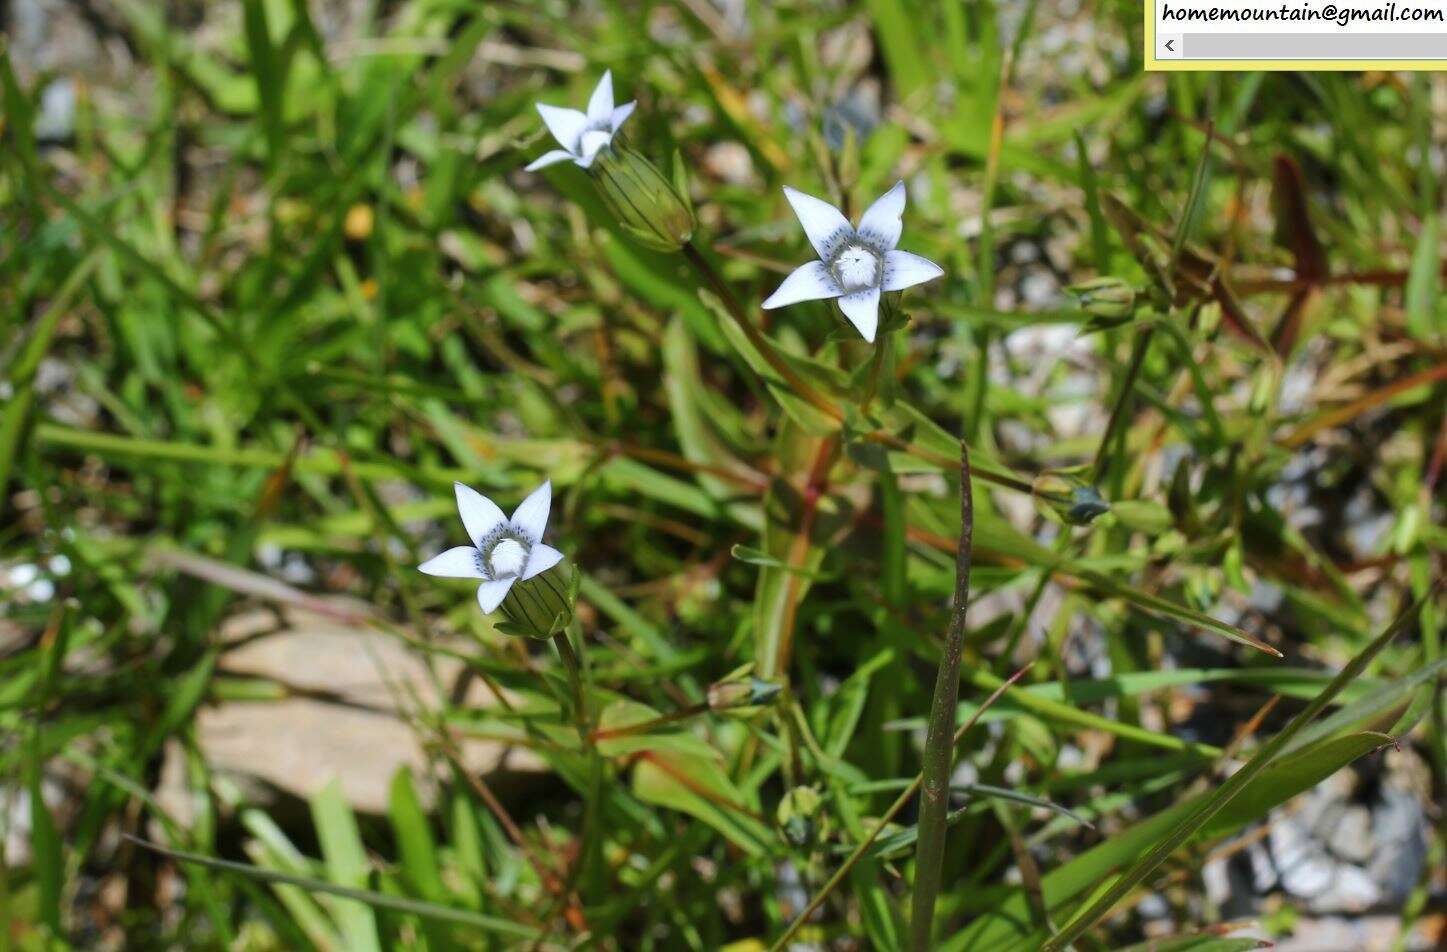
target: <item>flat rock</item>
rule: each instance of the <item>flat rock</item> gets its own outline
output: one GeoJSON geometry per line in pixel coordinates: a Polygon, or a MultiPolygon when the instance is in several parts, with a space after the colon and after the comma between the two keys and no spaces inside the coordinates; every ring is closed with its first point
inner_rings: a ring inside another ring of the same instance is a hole
{"type": "MultiPolygon", "coordinates": [[[[232,675],[273,680],[288,687],[292,696],[277,700],[228,701],[200,708],[195,719],[195,740],[203,758],[214,771],[247,787],[267,786],[305,800],[335,778],[355,810],[375,814],[385,813],[391,779],[400,768],[410,768],[425,804],[433,802],[437,792],[421,736],[410,723],[409,712],[439,707],[463,670],[460,660],[438,656],[430,668],[420,653],[401,642],[373,630],[313,612],[291,609],[285,613],[278,629],[276,614],[260,611],[236,616],[223,627],[223,639],[235,645],[222,656],[218,670],[232,675]]],[[[545,767],[532,752],[493,740],[459,740],[463,761],[473,772],[535,772],[545,767]]],[[[177,745],[168,748],[157,795],[169,812],[184,825],[191,816],[183,750],[177,745]]],[[[472,683],[464,703],[477,709],[497,703],[483,684],[472,683]]]]}

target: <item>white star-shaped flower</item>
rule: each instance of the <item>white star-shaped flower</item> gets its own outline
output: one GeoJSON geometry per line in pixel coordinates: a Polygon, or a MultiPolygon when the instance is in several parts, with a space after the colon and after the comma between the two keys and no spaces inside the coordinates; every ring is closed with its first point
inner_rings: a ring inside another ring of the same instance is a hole
{"type": "Polygon", "coordinates": [[[555,566],[563,559],[562,552],[541,542],[549,517],[552,485],[547,481],[531,493],[517,508],[510,519],[492,501],[460,482],[455,483],[458,510],[472,544],[452,548],[418,566],[420,571],[433,576],[482,579],[477,598],[484,612],[492,612],[500,605],[515,582],[530,579],[555,566]]]}
{"type": "Polygon", "coordinates": [[[589,168],[600,150],[609,145],[623,123],[635,108],[634,100],[614,108],[611,71],[605,71],[590,98],[586,112],[541,103],[535,104],[545,124],[562,148],[547,152],[525,167],[527,171],[532,171],[569,159],[581,168],[589,168]]]}
{"type": "Polygon", "coordinates": [[[878,307],[881,292],[898,291],[939,277],[944,271],[928,259],[896,249],[902,230],[902,215],[907,197],[902,180],[864,211],[857,229],[832,204],[785,186],[784,191],[819,259],[795,269],[762,305],[766,310],[804,301],[837,298],[841,310],[867,341],[873,342],[878,324],[878,307]]]}

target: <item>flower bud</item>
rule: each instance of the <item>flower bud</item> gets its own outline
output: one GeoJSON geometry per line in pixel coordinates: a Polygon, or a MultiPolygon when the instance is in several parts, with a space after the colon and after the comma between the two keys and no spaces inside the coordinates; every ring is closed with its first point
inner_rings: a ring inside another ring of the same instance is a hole
{"type": "Polygon", "coordinates": [[[559,572],[545,572],[532,578],[515,582],[499,607],[506,619],[498,628],[508,634],[543,639],[547,639],[562,631],[572,619],[577,596],[578,577],[575,570],[565,584],[559,577],[559,572]]]}
{"type": "Polygon", "coordinates": [[[1098,330],[1126,323],[1135,313],[1136,290],[1128,283],[1120,279],[1111,277],[1100,277],[1073,285],[1068,288],[1069,293],[1076,297],[1082,309],[1092,317],[1085,326],[1085,330],[1098,330]]]}
{"type": "Polygon", "coordinates": [[[809,786],[797,786],[787,792],[781,800],[776,812],[776,819],[786,841],[797,847],[807,846],[815,840],[818,829],[816,818],[824,801],[817,789],[809,786]]]}
{"type": "Polygon", "coordinates": [[[615,141],[599,152],[590,169],[600,197],[622,230],[642,245],[655,250],[669,252],[678,251],[691,237],[696,226],[696,220],[691,206],[664,174],[645,157],[615,141]]]}
{"type": "Polygon", "coordinates": [[[710,710],[716,712],[740,708],[764,706],[772,703],[783,688],[780,684],[754,677],[746,679],[726,679],[710,685],[707,690],[707,699],[710,710]]]}
{"type": "Polygon", "coordinates": [[[1111,506],[1094,486],[1069,473],[1061,472],[1044,473],[1034,482],[1033,493],[1037,507],[1047,518],[1073,526],[1085,526],[1111,510],[1111,506]]]}

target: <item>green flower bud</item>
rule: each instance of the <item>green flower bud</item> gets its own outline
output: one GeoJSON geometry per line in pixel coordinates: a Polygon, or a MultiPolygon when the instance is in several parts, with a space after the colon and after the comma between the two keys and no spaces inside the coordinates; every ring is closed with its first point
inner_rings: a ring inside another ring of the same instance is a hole
{"type": "Polygon", "coordinates": [[[691,237],[697,224],[691,205],[659,169],[636,151],[615,142],[599,151],[589,170],[601,199],[623,231],[641,244],[651,249],[668,252],[678,251],[691,237]]]}
{"type": "Polygon", "coordinates": [[[710,685],[707,690],[707,699],[710,710],[716,712],[741,708],[765,706],[772,703],[782,689],[782,685],[754,677],[743,679],[726,679],[710,685]]]}
{"type": "Polygon", "coordinates": [[[1091,315],[1091,320],[1086,325],[1085,330],[1098,330],[1116,326],[1127,322],[1133,317],[1136,307],[1136,291],[1130,284],[1117,278],[1101,277],[1070,286],[1068,290],[1079,302],[1082,310],[1091,315]]]}
{"type": "Polygon", "coordinates": [[[498,627],[503,633],[546,640],[564,629],[572,619],[577,596],[579,578],[575,568],[565,581],[558,571],[542,573],[532,578],[515,582],[499,607],[506,619],[498,627]]]}
{"type": "Polygon", "coordinates": [[[1038,508],[1047,518],[1073,526],[1085,526],[1111,510],[1111,506],[1100,493],[1098,489],[1070,473],[1055,472],[1043,474],[1037,479],[1033,487],[1034,498],[1038,508]]]}
{"type": "Polygon", "coordinates": [[[793,846],[803,847],[815,841],[818,830],[816,819],[824,800],[816,788],[808,786],[798,786],[787,792],[781,800],[776,812],[776,819],[786,840],[793,846]]]}

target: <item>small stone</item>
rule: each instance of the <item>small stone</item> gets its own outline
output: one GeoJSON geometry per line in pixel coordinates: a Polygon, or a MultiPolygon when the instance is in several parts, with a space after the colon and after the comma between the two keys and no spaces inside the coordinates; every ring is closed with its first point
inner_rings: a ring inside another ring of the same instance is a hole
{"type": "Polygon", "coordinates": [[[1372,819],[1370,811],[1362,806],[1351,806],[1341,812],[1330,829],[1329,844],[1332,851],[1337,857],[1350,862],[1364,863],[1370,860],[1375,849],[1375,842],[1371,831],[1372,819]]]}
{"type": "MultiPolygon", "coordinates": [[[[224,654],[219,669],[230,674],[275,680],[302,695],[275,700],[231,701],[198,709],[194,729],[198,748],[212,769],[249,791],[248,800],[264,799],[267,786],[304,799],[335,778],[351,805],[362,813],[379,814],[386,811],[392,777],[400,767],[410,767],[424,802],[430,804],[438,793],[430,778],[425,740],[406,715],[415,704],[431,708],[446,703],[445,694],[460,674],[461,663],[441,656],[434,658],[435,682],[423,658],[394,638],[316,613],[288,609],[283,629],[265,635],[268,612],[237,614],[223,626],[223,639],[236,645],[224,654]]],[[[531,752],[494,741],[459,741],[463,762],[476,772],[541,770],[541,761],[531,752]]],[[[185,826],[192,813],[182,749],[168,748],[157,795],[163,806],[185,826]]],[[[482,683],[474,681],[463,704],[484,709],[497,702],[482,683]]]]}

